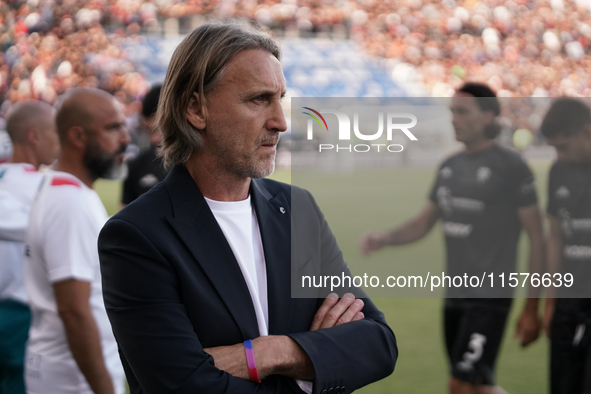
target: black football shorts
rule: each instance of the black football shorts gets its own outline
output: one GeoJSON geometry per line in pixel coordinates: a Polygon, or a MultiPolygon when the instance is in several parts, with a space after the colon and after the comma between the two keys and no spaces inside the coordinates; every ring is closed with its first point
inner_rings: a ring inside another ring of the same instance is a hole
{"type": "Polygon", "coordinates": [[[451,365],[451,376],[473,384],[495,385],[495,379],[494,368],[504,331],[505,325],[510,307],[502,298],[499,303],[489,302],[485,303],[473,302],[463,300],[446,299],[444,314],[444,327],[447,352],[451,365]]]}

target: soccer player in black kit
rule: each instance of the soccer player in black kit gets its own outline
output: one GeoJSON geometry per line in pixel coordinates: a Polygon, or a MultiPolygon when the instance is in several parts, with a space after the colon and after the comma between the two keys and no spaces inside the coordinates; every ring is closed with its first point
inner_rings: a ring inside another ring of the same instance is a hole
{"type": "MultiPolygon", "coordinates": [[[[516,255],[518,238],[522,227],[527,231],[530,243],[530,270],[540,271],[544,264],[544,240],[541,217],[532,172],[518,154],[498,145],[493,141],[501,129],[495,119],[500,113],[500,104],[494,92],[484,84],[468,83],[457,91],[451,102],[452,121],[457,140],[465,144],[465,149],[444,161],[440,167],[428,201],[418,215],[396,228],[383,232],[368,232],[361,236],[360,245],[366,255],[385,246],[411,243],[427,235],[437,220],[441,219],[446,242],[447,258],[446,276],[494,274],[516,272],[516,255]]],[[[444,311],[444,328],[447,353],[451,365],[450,394],[497,394],[506,392],[495,384],[494,368],[511,302],[512,293],[502,293],[507,299],[490,292],[496,288],[466,292],[464,288],[459,292],[447,289],[444,311]]],[[[522,346],[526,346],[538,337],[542,325],[538,313],[538,300],[535,295],[527,301],[518,323],[517,334],[521,339],[522,346]]]]}
{"type": "Polygon", "coordinates": [[[550,222],[550,233],[547,241],[549,273],[572,274],[573,282],[571,288],[555,283],[555,297],[546,299],[545,324],[550,336],[551,348],[551,394],[574,394],[591,393],[591,298],[591,184],[591,111],[586,104],[576,99],[568,98],[560,98],[553,103],[542,122],[541,130],[548,143],[556,148],[557,158],[551,169],[549,179],[547,214],[550,222]]]}

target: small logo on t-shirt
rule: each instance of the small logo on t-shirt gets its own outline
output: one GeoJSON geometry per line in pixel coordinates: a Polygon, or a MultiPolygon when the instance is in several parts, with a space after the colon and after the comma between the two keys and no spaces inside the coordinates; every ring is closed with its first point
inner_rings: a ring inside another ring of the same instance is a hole
{"type": "Polygon", "coordinates": [[[145,175],[139,180],[140,187],[148,188],[152,187],[158,183],[159,181],[157,177],[153,174],[149,173],[145,175]]]}
{"type": "Polygon", "coordinates": [[[532,179],[525,180],[521,185],[520,187],[520,191],[522,195],[527,195],[531,193],[535,193],[536,187],[535,181],[532,179]]]}
{"type": "Polygon", "coordinates": [[[451,214],[453,209],[452,204],[452,196],[451,191],[449,188],[441,186],[437,190],[437,201],[439,206],[445,214],[451,214]]]}
{"type": "Polygon", "coordinates": [[[558,188],[555,193],[556,198],[561,199],[566,199],[570,197],[570,191],[566,186],[562,186],[558,188]]]}
{"type": "Polygon", "coordinates": [[[560,208],[558,212],[559,217],[561,221],[561,226],[563,234],[565,237],[569,238],[573,236],[573,228],[571,216],[569,212],[564,208],[560,208]]]}
{"type": "Polygon", "coordinates": [[[447,236],[457,238],[465,238],[469,237],[472,232],[473,226],[470,224],[459,223],[453,222],[444,222],[443,227],[443,231],[447,236]]]}
{"type": "Polygon", "coordinates": [[[486,167],[479,167],[476,172],[476,178],[478,183],[485,183],[490,177],[492,172],[491,172],[490,168],[486,167]]]}
{"type": "Polygon", "coordinates": [[[572,260],[587,260],[591,259],[591,246],[583,245],[566,245],[564,248],[564,256],[572,260]]]}
{"type": "Polygon", "coordinates": [[[459,197],[453,197],[451,190],[443,186],[439,186],[436,194],[437,198],[437,204],[444,214],[451,214],[455,208],[460,211],[476,212],[480,212],[484,211],[486,207],[484,202],[478,200],[459,197]]]}
{"type": "Polygon", "coordinates": [[[451,168],[446,166],[440,170],[441,177],[444,179],[450,179],[453,174],[453,172],[451,168]]]}

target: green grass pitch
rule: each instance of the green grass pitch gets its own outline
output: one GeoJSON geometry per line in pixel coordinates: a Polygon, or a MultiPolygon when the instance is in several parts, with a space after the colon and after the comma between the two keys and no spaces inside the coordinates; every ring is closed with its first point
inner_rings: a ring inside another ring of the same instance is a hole
{"type": "MultiPolygon", "coordinates": [[[[308,174],[306,185],[312,192],[339,242],[346,260],[362,261],[362,256],[357,246],[357,240],[360,234],[367,230],[386,229],[414,215],[424,203],[435,174],[435,166],[413,166],[374,170],[366,170],[327,177],[320,173],[308,174]],[[360,215],[353,220],[346,214],[351,208],[351,201],[363,208],[360,215]],[[345,192],[348,197],[345,202],[341,197],[345,192]]],[[[388,299],[383,298],[373,300],[384,313],[398,340],[399,356],[395,371],[391,376],[358,391],[367,394],[399,393],[404,394],[447,393],[448,366],[444,351],[442,329],[442,300],[433,298],[410,298],[388,299]]],[[[526,349],[521,348],[514,338],[516,319],[523,305],[523,299],[515,299],[497,363],[497,382],[511,394],[548,393],[548,340],[544,335],[526,349]]],[[[373,264],[389,265],[401,261],[411,264],[427,261],[443,261],[444,246],[440,228],[435,228],[426,238],[414,244],[380,251],[371,257],[373,264]]],[[[95,184],[95,188],[101,197],[110,216],[118,210],[121,183],[101,180],[95,184]]],[[[550,163],[546,161],[530,162],[536,176],[539,197],[544,208],[546,198],[546,184],[550,163]]],[[[519,265],[524,267],[527,257],[527,243],[522,233],[519,256],[519,265]]],[[[272,177],[290,183],[292,175],[289,171],[277,171],[272,177]]]]}

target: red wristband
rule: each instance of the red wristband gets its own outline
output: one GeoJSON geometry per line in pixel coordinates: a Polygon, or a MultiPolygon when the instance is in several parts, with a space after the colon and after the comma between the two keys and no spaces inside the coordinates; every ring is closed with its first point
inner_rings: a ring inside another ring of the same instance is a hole
{"type": "Polygon", "coordinates": [[[244,345],[250,379],[253,382],[261,383],[258,377],[253,348],[251,339],[244,341],[244,345]]]}

